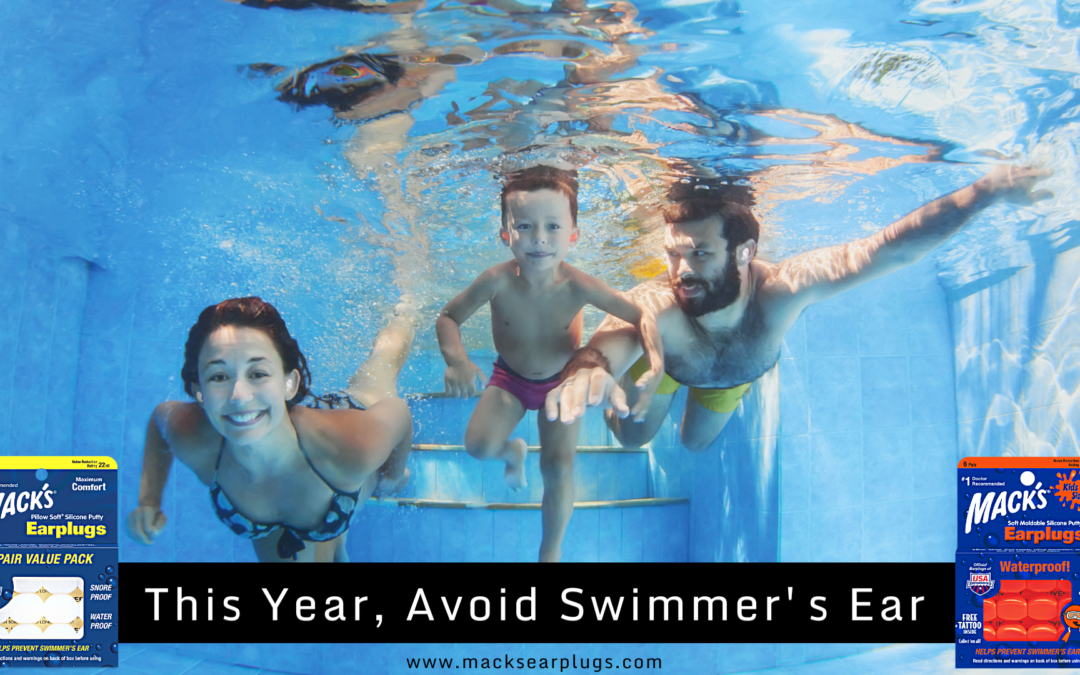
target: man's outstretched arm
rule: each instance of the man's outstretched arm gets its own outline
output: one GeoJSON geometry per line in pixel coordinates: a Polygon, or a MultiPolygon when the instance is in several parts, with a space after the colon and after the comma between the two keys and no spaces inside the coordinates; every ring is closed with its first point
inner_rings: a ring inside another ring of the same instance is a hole
{"type": "Polygon", "coordinates": [[[796,314],[807,306],[822,301],[865,282],[875,279],[915,263],[953,236],[970,218],[999,199],[1027,203],[1042,196],[1030,194],[1034,183],[1050,173],[1028,167],[999,166],[974,183],[924,205],[870,237],[845,244],[807,252],[778,264],[768,293],[777,299],[789,299],[788,309],[796,314]]]}

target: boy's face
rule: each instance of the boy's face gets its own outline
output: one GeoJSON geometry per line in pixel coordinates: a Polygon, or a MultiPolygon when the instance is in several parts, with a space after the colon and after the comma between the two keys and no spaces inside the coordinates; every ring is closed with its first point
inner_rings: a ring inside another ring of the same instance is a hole
{"type": "Polygon", "coordinates": [[[513,192],[506,196],[507,211],[505,226],[501,234],[504,242],[509,245],[518,263],[523,269],[544,270],[558,266],[564,259],[571,244],[577,240],[578,230],[571,216],[569,199],[558,191],[546,189],[529,192],[513,192]]]}

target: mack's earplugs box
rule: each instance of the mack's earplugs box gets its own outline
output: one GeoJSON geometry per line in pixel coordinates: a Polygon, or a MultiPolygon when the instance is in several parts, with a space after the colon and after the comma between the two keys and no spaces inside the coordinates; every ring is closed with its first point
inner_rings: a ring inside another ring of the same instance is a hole
{"type": "Polygon", "coordinates": [[[1080,667],[1080,457],[1046,458],[977,457],[963,459],[958,466],[958,547],[956,555],[956,664],[957,668],[1080,667]]]}
{"type": "Polygon", "coordinates": [[[101,667],[118,665],[117,588],[118,584],[117,465],[111,457],[0,457],[0,667],[82,666],[101,667]]]}

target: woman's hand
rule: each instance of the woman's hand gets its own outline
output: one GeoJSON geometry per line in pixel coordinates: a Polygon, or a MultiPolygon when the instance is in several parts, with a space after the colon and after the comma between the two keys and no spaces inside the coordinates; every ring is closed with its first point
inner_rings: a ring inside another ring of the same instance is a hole
{"type": "Polygon", "coordinates": [[[164,529],[167,519],[165,515],[158,507],[150,506],[140,506],[128,515],[128,529],[130,534],[135,541],[147,545],[151,544],[164,529]]]}

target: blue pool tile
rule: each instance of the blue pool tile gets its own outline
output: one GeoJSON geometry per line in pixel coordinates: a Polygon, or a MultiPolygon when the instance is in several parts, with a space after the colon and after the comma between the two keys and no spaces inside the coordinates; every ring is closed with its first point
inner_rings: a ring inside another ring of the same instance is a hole
{"type": "Polygon", "coordinates": [[[534,562],[538,560],[542,536],[542,523],[540,511],[530,511],[521,511],[520,538],[521,543],[518,553],[518,562],[534,562]]]}
{"type": "Polygon", "coordinates": [[[370,558],[371,562],[391,562],[393,558],[393,511],[395,507],[389,506],[377,506],[365,510],[370,524],[371,547],[370,558]]]}
{"type": "Polygon", "coordinates": [[[832,357],[849,357],[858,355],[858,333],[854,328],[857,324],[860,312],[856,306],[849,302],[844,302],[842,298],[829,301],[807,308],[803,313],[806,323],[806,355],[811,358],[832,357]],[[850,327],[844,329],[838,327],[850,327]]]}
{"type": "Polygon", "coordinates": [[[942,518],[941,514],[950,513],[956,504],[956,495],[940,496],[917,499],[912,502],[912,562],[950,562],[954,560],[957,532],[955,521],[950,518],[942,518]]]}
{"type": "Polygon", "coordinates": [[[419,562],[418,540],[413,509],[406,507],[389,506],[384,508],[390,512],[391,518],[391,541],[382,543],[391,547],[393,562],[419,562]]]}
{"type": "MultiPolygon", "coordinates": [[[[777,665],[779,645],[767,643],[763,644],[729,644],[717,645],[718,665],[718,673],[740,673],[771,668],[777,665]]],[[[685,672],[702,672],[696,668],[691,668],[685,672]]]]}
{"type": "Polygon", "coordinates": [[[953,424],[939,424],[931,426],[912,428],[912,472],[916,487],[915,494],[919,496],[937,496],[955,494],[955,468],[962,456],[957,448],[957,427],[953,424]]]}
{"type": "Polygon", "coordinates": [[[908,373],[908,359],[904,357],[863,357],[860,364],[862,403],[862,426],[864,430],[906,427],[911,424],[911,406],[908,373]]]}
{"type": "MultiPolygon", "coordinates": [[[[913,498],[913,455],[922,449],[918,443],[912,444],[913,430],[909,428],[877,431],[867,431],[863,433],[863,468],[864,502],[869,503],[879,503],[913,498]]],[[[939,472],[951,471],[951,464],[946,464],[947,469],[939,469],[939,472]]]]}
{"type": "Polygon", "coordinates": [[[804,662],[805,658],[805,645],[800,643],[792,644],[778,644],[778,656],[777,661],[779,665],[800,664],[804,662]]]}
{"type": "Polygon", "coordinates": [[[664,559],[662,549],[663,543],[663,516],[662,509],[652,508],[643,508],[642,535],[643,542],[642,557],[642,562],[660,562],[664,559]]]}
{"type": "Polygon", "coordinates": [[[600,500],[613,500],[618,499],[619,487],[619,476],[618,472],[619,464],[619,453],[604,452],[596,454],[597,469],[596,498],[600,500]]]}
{"type": "Polygon", "coordinates": [[[1077,288],[1078,280],[1080,276],[1080,247],[1075,247],[1058,254],[1054,260],[1052,272],[1047,293],[1049,305],[1048,314],[1055,318],[1077,309],[1076,303],[1080,295],[1077,288]]]}
{"type": "Polygon", "coordinates": [[[491,562],[494,555],[494,543],[493,538],[494,534],[493,511],[487,510],[466,510],[465,531],[458,534],[465,537],[465,562],[491,562]]]}
{"type": "Polygon", "coordinates": [[[622,533],[622,517],[625,509],[618,508],[598,509],[598,562],[618,562],[621,557],[622,533]]]}
{"type": "Polygon", "coordinates": [[[781,434],[786,435],[793,435],[807,433],[809,426],[809,383],[808,376],[809,362],[805,359],[780,359],[779,366],[781,387],[780,398],[780,416],[781,434]]]}
{"type": "Polygon", "coordinates": [[[781,484],[779,497],[781,512],[802,511],[809,509],[810,481],[810,456],[809,452],[810,436],[801,434],[800,436],[785,436],[782,441],[782,448],[780,454],[780,478],[781,484]]]}
{"type": "Polygon", "coordinates": [[[648,463],[648,455],[644,453],[621,454],[619,460],[620,474],[619,499],[638,499],[650,496],[648,485],[649,478],[648,463]]]}
{"type": "Polygon", "coordinates": [[[463,535],[466,531],[466,519],[469,514],[463,509],[439,509],[440,531],[440,562],[462,562],[466,560],[466,547],[468,543],[463,535]]]}
{"type": "MultiPolygon", "coordinates": [[[[807,644],[805,650],[805,657],[807,662],[820,661],[826,659],[835,659],[859,653],[858,652],[858,645],[849,643],[832,643],[828,644],[807,644]]],[[[838,672],[844,672],[825,669],[816,671],[821,673],[838,672]]],[[[831,667],[835,667],[835,664],[824,663],[822,666],[831,667]]],[[[799,672],[803,672],[802,668],[799,672]]]]}
{"type": "Polygon", "coordinates": [[[810,511],[815,512],[862,504],[864,495],[863,456],[862,435],[857,433],[814,434],[810,438],[810,511]]]}
{"type": "Polygon", "coordinates": [[[911,423],[916,426],[950,423],[957,419],[957,401],[958,393],[954,385],[954,364],[952,355],[936,356],[911,357],[909,361],[911,400],[911,423]]]}
{"type": "Polygon", "coordinates": [[[900,501],[865,505],[862,514],[862,562],[911,562],[912,539],[917,533],[912,532],[911,501],[900,501]]]}
{"type": "Polygon", "coordinates": [[[780,562],[809,562],[809,531],[810,515],[806,510],[799,512],[785,512],[780,515],[780,562]]]}
{"type": "Polygon", "coordinates": [[[810,562],[859,562],[862,552],[862,506],[842,508],[824,509],[811,512],[809,532],[809,547],[808,556],[810,562]]]}
{"type": "Polygon", "coordinates": [[[569,562],[597,562],[599,557],[599,510],[595,509],[575,510],[571,519],[563,545],[564,559],[569,562]]]}
{"type": "Polygon", "coordinates": [[[274,670],[315,675],[323,674],[323,654],[322,645],[314,644],[264,644],[260,646],[260,667],[266,670],[274,670]]]}
{"type": "Polygon", "coordinates": [[[598,453],[577,453],[574,459],[574,467],[575,501],[596,501],[598,492],[598,453]]]}
{"type": "Polygon", "coordinates": [[[517,562],[520,554],[521,538],[520,534],[521,522],[520,511],[500,511],[493,511],[493,561],[498,562],[517,562]]]}
{"type": "Polygon", "coordinates": [[[908,354],[908,346],[904,328],[905,324],[911,320],[910,315],[906,315],[903,308],[895,302],[878,302],[862,308],[858,316],[858,353],[862,356],[902,356],[908,354]]]}
{"type": "Polygon", "coordinates": [[[415,451],[410,454],[408,462],[410,473],[409,484],[412,488],[416,497],[423,499],[435,499],[438,493],[437,486],[438,451],[415,451]]]}
{"type": "Polygon", "coordinates": [[[809,396],[810,420],[809,427],[811,433],[850,431],[861,431],[862,419],[860,381],[860,358],[813,358],[809,360],[809,396]]]}
{"type": "Polygon", "coordinates": [[[644,514],[645,508],[636,507],[623,509],[621,547],[621,562],[642,562],[644,558],[645,535],[644,522],[644,514]]]}
{"type": "Polygon", "coordinates": [[[906,327],[907,353],[911,355],[948,355],[952,353],[953,347],[952,334],[946,305],[943,298],[941,302],[931,302],[907,303],[904,307],[905,321],[899,325],[906,327]]]}
{"type": "Polygon", "coordinates": [[[505,463],[497,460],[480,461],[482,476],[482,501],[486,503],[499,503],[508,501],[510,492],[505,479],[505,463]]]}
{"type": "Polygon", "coordinates": [[[408,524],[407,535],[413,537],[412,544],[415,560],[419,562],[438,562],[440,558],[441,539],[440,522],[434,514],[435,509],[403,508],[402,510],[407,516],[408,524]]]}

